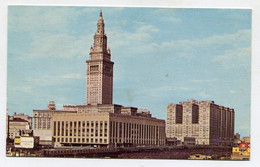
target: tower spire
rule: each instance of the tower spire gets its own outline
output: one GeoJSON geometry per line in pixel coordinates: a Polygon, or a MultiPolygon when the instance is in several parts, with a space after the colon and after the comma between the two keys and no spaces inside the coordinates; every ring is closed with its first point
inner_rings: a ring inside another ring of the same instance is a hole
{"type": "Polygon", "coordinates": [[[100,13],[99,17],[102,17],[102,10],[100,8],[100,13]]]}
{"type": "Polygon", "coordinates": [[[104,22],[102,14],[102,10],[100,10],[99,19],[98,20],[98,24],[104,24],[104,22]]]}
{"type": "Polygon", "coordinates": [[[102,14],[102,10],[100,10],[99,18],[97,24],[97,34],[104,34],[104,22],[102,14]]]}

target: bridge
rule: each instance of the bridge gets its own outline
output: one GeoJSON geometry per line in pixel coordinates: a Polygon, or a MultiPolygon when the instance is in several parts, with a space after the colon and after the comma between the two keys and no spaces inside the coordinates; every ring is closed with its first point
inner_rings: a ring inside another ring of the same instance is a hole
{"type": "Polygon", "coordinates": [[[145,158],[158,159],[187,159],[190,155],[197,154],[209,155],[213,155],[217,157],[224,156],[230,156],[232,151],[232,147],[216,146],[162,146],[160,147],[135,147],[113,148],[64,148],[48,149],[44,149],[42,153],[44,157],[67,157],[90,158],[128,158],[141,159],[145,158]]]}

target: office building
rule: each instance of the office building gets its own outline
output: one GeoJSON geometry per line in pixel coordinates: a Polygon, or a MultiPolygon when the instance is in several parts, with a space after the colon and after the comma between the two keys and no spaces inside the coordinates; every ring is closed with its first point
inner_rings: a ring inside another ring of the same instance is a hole
{"type": "Polygon", "coordinates": [[[188,100],[190,101],[179,102],[179,104],[169,104],[167,107],[167,115],[166,134],[167,138],[173,138],[175,137],[183,142],[185,137],[191,137],[195,138],[196,145],[232,145],[234,136],[234,109],[229,108],[217,105],[212,101],[202,101],[188,100]]]}

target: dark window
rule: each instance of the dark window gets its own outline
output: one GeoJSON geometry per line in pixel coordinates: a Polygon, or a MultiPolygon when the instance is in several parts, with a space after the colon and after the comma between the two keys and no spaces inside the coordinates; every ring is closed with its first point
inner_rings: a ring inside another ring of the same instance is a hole
{"type": "Polygon", "coordinates": [[[90,66],[90,71],[98,71],[99,66],[97,65],[93,66],[90,66]]]}
{"type": "Polygon", "coordinates": [[[60,136],[60,122],[58,122],[58,136],[60,136]]]}
{"type": "Polygon", "coordinates": [[[56,136],[56,121],[54,121],[54,136],[56,136]]]}
{"type": "Polygon", "coordinates": [[[193,105],[192,108],[192,123],[198,123],[199,119],[199,109],[197,105],[193,105]]]}
{"type": "Polygon", "coordinates": [[[176,107],[176,124],[182,124],[183,114],[183,110],[182,106],[178,105],[176,107]]]}
{"type": "Polygon", "coordinates": [[[62,136],[64,136],[64,121],[62,121],[62,136]]]}

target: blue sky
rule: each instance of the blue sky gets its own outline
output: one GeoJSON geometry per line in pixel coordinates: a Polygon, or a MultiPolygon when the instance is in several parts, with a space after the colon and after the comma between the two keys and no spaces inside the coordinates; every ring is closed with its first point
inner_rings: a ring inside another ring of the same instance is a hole
{"type": "Polygon", "coordinates": [[[21,112],[32,115],[32,109],[46,109],[49,101],[54,100],[58,108],[62,108],[62,104],[85,104],[85,84],[86,62],[96,29],[96,25],[100,9],[102,9],[105,22],[105,30],[108,37],[108,45],[111,49],[112,57],[114,63],[114,103],[123,105],[149,109],[155,118],[166,119],[166,104],[192,99],[201,100],[213,100],[217,104],[230,107],[235,109],[235,132],[240,132],[244,136],[250,135],[250,91],[251,35],[251,10],[211,9],[174,9],[152,8],[100,8],[78,7],[46,7],[10,6],[9,10],[8,27],[8,102],[7,106],[10,114],[14,112],[21,112]]]}

